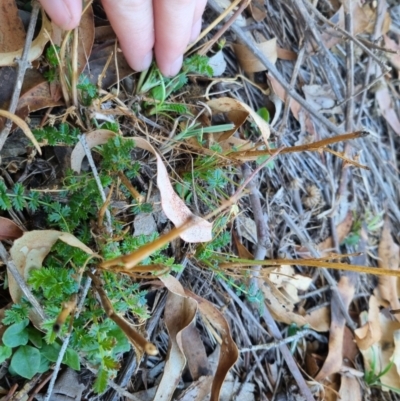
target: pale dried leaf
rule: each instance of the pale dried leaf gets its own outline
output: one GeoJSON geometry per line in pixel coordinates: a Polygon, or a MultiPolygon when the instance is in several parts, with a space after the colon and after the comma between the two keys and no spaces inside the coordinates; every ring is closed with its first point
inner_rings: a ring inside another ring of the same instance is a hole
{"type": "Polygon", "coordinates": [[[33,144],[39,153],[40,154],[42,154],[40,146],[29,127],[27,123],[22,119],[14,114],[11,113],[5,110],[0,110],[0,117],[4,117],[9,119],[19,127],[33,144]]]}
{"type": "Polygon", "coordinates": [[[400,135],[400,120],[398,115],[396,111],[388,88],[386,85],[382,85],[375,93],[375,97],[379,105],[379,107],[383,116],[388,123],[397,135],[400,135]]]}
{"type": "Polygon", "coordinates": [[[264,141],[268,146],[268,140],[270,136],[270,131],[269,124],[247,105],[244,103],[232,98],[226,97],[221,97],[223,98],[214,99],[206,103],[214,112],[219,113],[228,113],[228,118],[235,123],[235,129],[227,132],[223,135],[219,137],[220,141],[228,139],[239,127],[245,121],[248,116],[250,116],[260,131],[264,141]],[[238,115],[241,117],[237,118],[242,122],[239,126],[236,122],[235,119],[238,115]]]}
{"type": "Polygon", "coordinates": [[[380,324],[379,311],[379,305],[377,300],[375,296],[371,296],[369,302],[369,309],[368,313],[364,312],[361,313],[360,316],[362,326],[355,330],[355,339],[358,347],[361,351],[366,350],[379,341],[382,337],[382,332],[380,324]]]}
{"type": "MultiPolygon", "coordinates": [[[[33,41],[28,54],[28,61],[31,62],[35,60],[41,56],[43,50],[49,39],[48,33],[51,34],[52,26],[50,22],[44,12],[42,12],[42,26],[40,31],[36,38],[33,41]]],[[[20,58],[22,54],[22,48],[14,51],[0,53],[0,67],[8,66],[12,66],[16,64],[15,61],[16,58],[20,58]]]]}
{"type": "Polygon", "coordinates": [[[212,67],[213,71],[213,76],[216,77],[223,75],[226,69],[227,65],[227,64],[224,57],[223,50],[219,50],[216,54],[209,58],[208,65],[212,67]]]}
{"type": "MultiPolygon", "coordinates": [[[[135,141],[135,146],[150,152],[157,158],[157,183],[161,196],[161,204],[164,212],[168,218],[172,221],[175,226],[180,227],[191,219],[193,224],[179,236],[186,242],[206,242],[212,240],[212,224],[205,220],[193,214],[174,190],[170,181],[167,170],[160,156],[150,143],[142,138],[136,137],[125,138],[131,139],[135,141]]],[[[114,132],[100,129],[86,134],[86,140],[89,148],[106,143],[111,138],[116,135],[114,132]]],[[[71,155],[71,168],[79,174],[82,162],[85,156],[85,152],[80,142],[75,147],[71,155]]]]}
{"type": "Polygon", "coordinates": [[[336,97],[330,85],[327,84],[323,85],[304,85],[302,88],[303,92],[308,103],[314,107],[314,109],[328,111],[333,114],[342,113],[342,108],[337,106],[336,105],[336,97]]]}
{"type": "Polygon", "coordinates": [[[360,384],[356,377],[347,374],[341,376],[341,383],[339,391],[340,401],[362,401],[362,393],[361,389],[360,384]]]}
{"type": "MultiPolygon", "coordinates": [[[[400,249],[398,245],[395,243],[391,233],[391,228],[389,220],[385,219],[384,225],[378,249],[378,254],[379,258],[378,263],[378,267],[394,270],[398,270],[400,261],[399,253],[400,249]]],[[[392,309],[400,309],[399,295],[397,291],[398,278],[394,276],[379,276],[377,290],[380,298],[389,303],[392,309]]],[[[400,315],[396,314],[393,316],[398,320],[400,319],[400,315]]]]}
{"type": "Polygon", "coordinates": [[[399,45],[400,40],[400,36],[396,34],[397,38],[397,42],[389,37],[390,36],[384,35],[385,48],[395,51],[397,53],[387,53],[387,57],[388,57],[392,65],[398,70],[400,70],[400,43],[399,45]]]}
{"type": "MultiPolygon", "coordinates": [[[[259,72],[267,70],[266,69],[265,65],[256,57],[246,45],[238,44],[234,44],[233,47],[238,61],[243,70],[247,73],[252,73],[259,72]]],[[[277,46],[276,37],[267,41],[260,43],[255,44],[256,46],[272,64],[276,63],[278,57],[277,50],[277,46]]]]}

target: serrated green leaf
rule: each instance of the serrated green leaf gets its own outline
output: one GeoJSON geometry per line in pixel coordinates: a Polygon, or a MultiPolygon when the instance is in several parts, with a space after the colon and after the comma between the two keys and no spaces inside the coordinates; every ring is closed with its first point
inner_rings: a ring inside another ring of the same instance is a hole
{"type": "Polygon", "coordinates": [[[24,345],[19,347],[12,357],[10,366],[18,375],[27,379],[31,379],[38,371],[41,362],[41,358],[40,353],[38,349],[28,345],[24,345]]]}
{"type": "Polygon", "coordinates": [[[11,356],[12,352],[12,348],[4,345],[2,346],[0,346],[0,364],[2,363],[11,356]]]}
{"type": "Polygon", "coordinates": [[[3,335],[2,340],[5,345],[12,348],[17,347],[21,345],[27,345],[29,338],[28,330],[27,332],[26,327],[30,321],[27,320],[21,321],[23,322],[13,324],[7,328],[3,335]]]}
{"type": "Polygon", "coordinates": [[[95,393],[100,394],[101,394],[106,391],[107,387],[107,382],[109,377],[109,373],[101,367],[98,371],[96,379],[94,385],[93,389],[95,393]]]}

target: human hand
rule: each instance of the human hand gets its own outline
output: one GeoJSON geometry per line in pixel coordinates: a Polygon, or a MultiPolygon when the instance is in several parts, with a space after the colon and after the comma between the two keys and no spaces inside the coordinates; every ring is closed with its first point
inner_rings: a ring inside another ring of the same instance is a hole
{"type": "MultiPolygon", "coordinates": [[[[130,66],[137,71],[146,70],[150,65],[153,58],[153,48],[158,66],[165,76],[172,76],[177,74],[181,68],[184,52],[188,43],[194,41],[201,31],[201,19],[207,0],[101,0],[111,24],[119,40],[120,46],[130,66]]],[[[79,23],[82,10],[82,0],[40,0],[45,10],[56,24],[67,30],[75,28],[79,23]]]]}

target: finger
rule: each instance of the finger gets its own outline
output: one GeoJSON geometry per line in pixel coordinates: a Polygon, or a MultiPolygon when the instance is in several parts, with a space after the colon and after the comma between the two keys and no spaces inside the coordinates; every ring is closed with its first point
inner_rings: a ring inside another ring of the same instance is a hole
{"type": "Polygon", "coordinates": [[[196,4],[196,0],[154,0],[155,40],[155,53],[158,66],[163,74],[167,76],[175,76],[179,71],[182,64],[183,54],[190,39],[194,15],[196,4]]]}
{"type": "Polygon", "coordinates": [[[154,30],[153,17],[152,0],[102,0],[103,6],[107,14],[109,20],[119,40],[119,43],[127,61],[132,68],[137,71],[141,71],[147,69],[150,65],[152,61],[152,49],[154,45],[154,30]]]}
{"type": "Polygon", "coordinates": [[[82,0],[39,0],[45,10],[48,14],[54,23],[66,30],[71,30],[78,26],[81,17],[82,9],[82,0]]]}
{"type": "Polygon", "coordinates": [[[190,41],[190,42],[194,42],[200,34],[202,25],[202,17],[207,1],[208,0],[197,0],[193,19],[193,23],[191,32],[190,41]]]}

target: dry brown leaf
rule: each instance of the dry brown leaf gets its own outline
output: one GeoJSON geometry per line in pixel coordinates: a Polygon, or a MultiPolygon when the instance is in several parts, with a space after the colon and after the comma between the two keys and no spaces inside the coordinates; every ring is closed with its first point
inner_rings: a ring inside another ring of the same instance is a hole
{"type": "MultiPolygon", "coordinates": [[[[294,117],[299,121],[304,117],[304,122],[305,128],[308,134],[314,138],[314,140],[317,140],[317,134],[309,112],[303,109],[301,105],[295,100],[291,98],[290,103],[290,108],[294,117]]],[[[267,76],[269,81],[275,94],[279,97],[282,102],[286,102],[286,91],[278,81],[272,76],[269,73],[267,76]]]]}
{"type": "Polygon", "coordinates": [[[280,296],[277,294],[278,290],[272,291],[273,285],[266,285],[261,282],[260,288],[263,293],[266,305],[270,311],[273,318],[277,321],[288,324],[296,324],[301,327],[307,324],[305,317],[293,312],[294,306],[290,301],[281,294],[280,296]]]}
{"type": "Polygon", "coordinates": [[[155,396],[153,401],[167,401],[171,400],[173,395],[180,380],[186,363],[185,355],[183,350],[182,339],[183,334],[186,329],[195,319],[197,308],[197,302],[186,295],[184,290],[178,280],[171,276],[167,275],[160,279],[169,291],[165,308],[164,317],[165,322],[169,335],[169,348],[163,375],[155,396]]]}
{"type": "Polygon", "coordinates": [[[14,240],[21,237],[23,234],[23,230],[11,220],[7,218],[3,217],[0,217],[0,241],[5,240],[14,240]]]}
{"type": "Polygon", "coordinates": [[[396,367],[399,363],[399,351],[394,347],[398,347],[397,340],[400,327],[400,323],[389,318],[388,319],[384,313],[379,313],[377,325],[378,323],[381,331],[381,335],[378,341],[374,342],[369,348],[363,349],[360,348],[360,352],[362,353],[365,367],[365,371],[371,372],[372,370],[377,376],[386,369],[391,362],[394,363],[390,370],[382,376],[380,378],[383,391],[389,391],[389,388],[400,388],[400,377],[396,367]]]}
{"type": "MultiPolygon", "coordinates": [[[[175,226],[179,227],[186,223],[191,218],[194,223],[179,236],[186,242],[209,242],[212,238],[212,224],[205,220],[193,214],[174,190],[171,183],[165,166],[160,156],[147,140],[137,137],[131,137],[128,139],[133,139],[136,147],[143,149],[152,153],[157,158],[157,183],[161,196],[161,205],[164,212],[168,218],[172,221],[175,226]]],[[[86,140],[89,148],[104,144],[111,138],[117,134],[108,130],[97,130],[86,134],[86,140]]],[[[85,152],[81,143],[77,143],[71,155],[71,169],[79,173],[81,169],[81,165],[85,156],[85,152]]]]}
{"type": "Polygon", "coordinates": [[[222,341],[220,345],[221,349],[219,359],[218,366],[214,376],[214,380],[212,385],[211,392],[210,401],[218,401],[222,386],[229,371],[237,361],[239,354],[237,347],[231,336],[229,326],[226,320],[219,310],[214,305],[208,301],[186,289],[185,290],[185,294],[195,300],[198,304],[199,311],[203,318],[207,320],[213,327],[217,329],[222,341]]]}
{"type": "Polygon", "coordinates": [[[90,6],[85,12],[82,16],[80,22],[78,29],[78,38],[79,42],[78,51],[78,69],[77,74],[79,75],[85,68],[88,62],[92,49],[94,41],[95,35],[94,19],[94,15],[92,6],[90,6]]]}
{"type": "MultiPolygon", "coordinates": [[[[51,34],[52,26],[50,22],[44,12],[42,12],[42,26],[40,31],[36,38],[33,41],[30,50],[28,54],[28,60],[31,62],[35,60],[41,56],[43,50],[49,39],[48,34],[51,34]]],[[[22,48],[12,51],[4,52],[0,52],[0,67],[8,66],[12,66],[16,64],[14,59],[21,57],[22,53],[22,48]]]]}
{"type": "Polygon", "coordinates": [[[25,41],[25,31],[21,20],[18,14],[18,9],[15,0],[0,0],[0,54],[8,52],[16,51],[23,48],[25,41]]]}
{"type": "Polygon", "coordinates": [[[188,325],[182,334],[182,343],[184,354],[187,359],[187,366],[194,381],[197,381],[200,377],[212,374],[211,373],[211,370],[209,365],[205,348],[203,343],[200,337],[200,333],[196,327],[195,322],[193,322],[189,325],[188,325]]]}
{"type": "MultiPolygon", "coordinates": [[[[353,34],[358,35],[362,33],[373,33],[376,19],[377,18],[376,13],[378,7],[374,8],[372,4],[367,2],[363,5],[359,1],[354,1],[350,3],[352,5],[353,29],[353,34]]],[[[337,35],[337,30],[332,27],[327,27],[321,35],[323,41],[328,49],[343,41],[345,37],[341,35],[337,35]]],[[[343,29],[345,29],[344,7],[342,5],[339,10],[331,17],[331,22],[343,29]]],[[[390,27],[391,20],[388,12],[386,12],[381,34],[387,33],[390,27]]]]}
{"type": "MultiPolygon", "coordinates": [[[[347,212],[346,216],[342,222],[340,222],[336,228],[337,236],[339,244],[343,242],[350,232],[353,224],[353,216],[352,212],[347,212]]],[[[334,246],[332,237],[328,237],[327,239],[317,245],[317,250],[321,253],[321,257],[326,256],[332,251],[334,246]]],[[[297,251],[302,258],[310,258],[312,257],[309,252],[308,248],[302,246],[297,248],[297,251]]]]}
{"type": "Polygon", "coordinates": [[[331,321],[330,313],[330,309],[327,307],[321,307],[309,313],[304,316],[308,324],[315,330],[319,332],[327,332],[329,329],[331,321]]]}
{"type": "Polygon", "coordinates": [[[264,20],[267,14],[266,8],[263,0],[251,0],[249,7],[252,16],[255,21],[260,22],[264,20]]]}
{"type": "Polygon", "coordinates": [[[270,136],[270,131],[269,124],[248,106],[244,103],[232,98],[226,97],[221,97],[223,98],[214,99],[206,103],[215,113],[227,113],[228,118],[235,124],[235,129],[226,132],[218,138],[223,141],[231,137],[244,122],[250,116],[260,131],[264,141],[268,146],[268,140],[270,136]]]}
{"type": "MultiPolygon", "coordinates": [[[[69,245],[80,249],[89,255],[95,256],[93,251],[71,234],[53,230],[34,231],[25,232],[21,238],[15,240],[10,252],[11,257],[22,277],[27,281],[31,270],[42,266],[43,261],[48,254],[55,243],[59,240],[63,241],[69,245]]],[[[23,294],[12,274],[8,271],[9,290],[12,300],[16,303],[20,302],[23,294]]],[[[37,314],[31,311],[30,318],[37,327],[40,325],[41,320],[37,314]]]]}
{"type": "MultiPolygon", "coordinates": [[[[243,70],[247,73],[252,73],[259,72],[267,70],[266,69],[265,65],[256,57],[254,55],[246,45],[238,44],[232,44],[238,61],[243,70]]],[[[271,63],[275,64],[278,58],[277,51],[277,47],[276,38],[274,38],[263,42],[255,44],[257,47],[271,63]]]]}
{"type": "Polygon", "coordinates": [[[358,347],[361,351],[366,350],[376,343],[380,340],[382,336],[382,332],[379,319],[379,306],[378,301],[375,296],[371,296],[369,302],[369,309],[368,313],[363,311],[360,315],[360,319],[362,320],[362,326],[355,330],[355,339],[358,347]]]}
{"type": "MultiPolygon", "coordinates": [[[[398,270],[400,261],[399,253],[400,249],[398,245],[395,243],[391,234],[391,228],[389,220],[386,217],[378,249],[378,257],[379,255],[378,266],[381,268],[388,268],[392,270],[398,270]]],[[[398,277],[388,276],[380,276],[378,279],[378,286],[377,288],[378,296],[385,301],[389,302],[392,309],[400,309],[399,295],[397,291],[398,281],[398,277]]],[[[400,320],[400,316],[397,314],[393,315],[398,320],[400,320]]]]}
{"type": "Polygon", "coordinates": [[[392,100],[391,95],[387,86],[382,84],[382,86],[376,91],[375,96],[382,114],[385,119],[397,135],[400,135],[400,119],[396,111],[392,100]]]}
{"type": "MultiPolygon", "coordinates": [[[[343,347],[345,324],[345,319],[339,308],[337,300],[336,302],[332,302],[332,312],[329,339],[329,350],[328,355],[321,369],[315,379],[318,380],[322,380],[333,374],[337,373],[341,369],[343,361],[343,347]]],[[[347,310],[353,298],[355,291],[355,284],[352,279],[347,276],[342,276],[338,284],[338,293],[335,297],[339,296],[343,305],[347,310]]]]}

